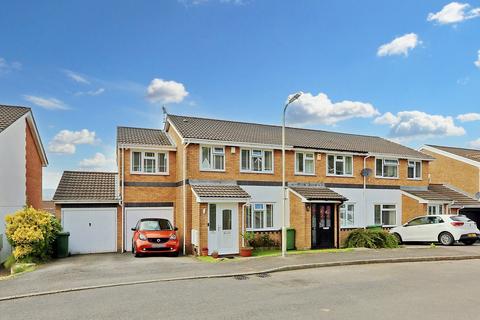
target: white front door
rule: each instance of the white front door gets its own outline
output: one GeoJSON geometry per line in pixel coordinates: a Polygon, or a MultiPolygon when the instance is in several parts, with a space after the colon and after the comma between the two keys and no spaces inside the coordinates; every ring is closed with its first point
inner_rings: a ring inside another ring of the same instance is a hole
{"type": "Polygon", "coordinates": [[[208,248],[209,254],[215,251],[222,255],[225,254],[236,254],[239,252],[238,243],[238,224],[237,203],[212,203],[208,205],[209,214],[208,233],[208,248]]]}

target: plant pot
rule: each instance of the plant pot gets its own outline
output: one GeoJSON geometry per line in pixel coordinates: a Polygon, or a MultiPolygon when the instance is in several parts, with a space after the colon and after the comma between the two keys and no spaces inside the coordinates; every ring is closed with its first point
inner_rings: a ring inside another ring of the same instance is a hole
{"type": "Polygon", "coordinates": [[[243,257],[251,257],[252,255],[253,248],[251,247],[242,247],[244,248],[240,248],[240,256],[243,257]]]}
{"type": "Polygon", "coordinates": [[[202,248],[201,251],[201,255],[204,256],[208,256],[208,248],[202,248]]]}
{"type": "Polygon", "coordinates": [[[211,258],[217,259],[219,257],[219,253],[217,251],[213,251],[215,252],[212,252],[211,256],[213,257],[211,258]]]}

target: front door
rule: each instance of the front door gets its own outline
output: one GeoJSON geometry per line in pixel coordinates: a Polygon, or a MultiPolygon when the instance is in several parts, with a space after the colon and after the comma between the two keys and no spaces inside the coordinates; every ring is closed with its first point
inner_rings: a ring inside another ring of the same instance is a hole
{"type": "Polygon", "coordinates": [[[235,254],[239,253],[238,242],[238,226],[237,203],[211,203],[208,207],[209,211],[208,234],[208,248],[209,254],[215,251],[222,255],[229,254],[235,254]]]}
{"type": "Polygon", "coordinates": [[[312,220],[312,248],[333,248],[334,246],[335,227],[334,218],[334,208],[332,204],[319,204],[315,203],[311,204],[312,220]]]}

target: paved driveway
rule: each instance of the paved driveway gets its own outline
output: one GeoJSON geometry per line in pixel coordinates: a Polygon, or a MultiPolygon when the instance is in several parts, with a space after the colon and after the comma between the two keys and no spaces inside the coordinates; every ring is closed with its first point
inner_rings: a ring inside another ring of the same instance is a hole
{"type": "Polygon", "coordinates": [[[471,246],[435,247],[414,245],[399,249],[383,249],[379,250],[357,249],[352,252],[292,255],[285,257],[241,258],[230,261],[218,263],[203,263],[192,257],[168,257],[162,256],[135,258],[130,253],[120,254],[108,254],[80,255],[54,261],[42,266],[34,272],[24,274],[14,278],[0,281],[0,298],[13,295],[44,291],[57,290],[89,286],[138,281],[184,277],[240,273],[253,271],[257,272],[272,268],[304,264],[338,262],[363,260],[390,259],[416,257],[461,256],[480,256],[480,245],[471,246]]]}

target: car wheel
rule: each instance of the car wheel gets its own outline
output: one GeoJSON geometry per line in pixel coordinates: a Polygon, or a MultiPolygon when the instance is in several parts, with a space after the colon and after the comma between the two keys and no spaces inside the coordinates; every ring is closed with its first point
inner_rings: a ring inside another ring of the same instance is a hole
{"type": "Polygon", "coordinates": [[[454,239],[451,233],[447,232],[443,232],[439,235],[438,239],[441,244],[447,246],[449,246],[453,244],[455,240],[454,239]]]}
{"type": "Polygon", "coordinates": [[[132,252],[135,257],[140,257],[140,253],[138,253],[135,246],[133,244],[132,246],[132,252]]]}
{"type": "Polygon", "coordinates": [[[402,242],[403,242],[401,237],[400,234],[396,233],[393,233],[393,234],[396,239],[398,243],[398,244],[402,244],[402,242]]]}
{"type": "Polygon", "coordinates": [[[460,242],[464,243],[462,244],[469,246],[474,244],[477,240],[465,240],[460,242]]]}

